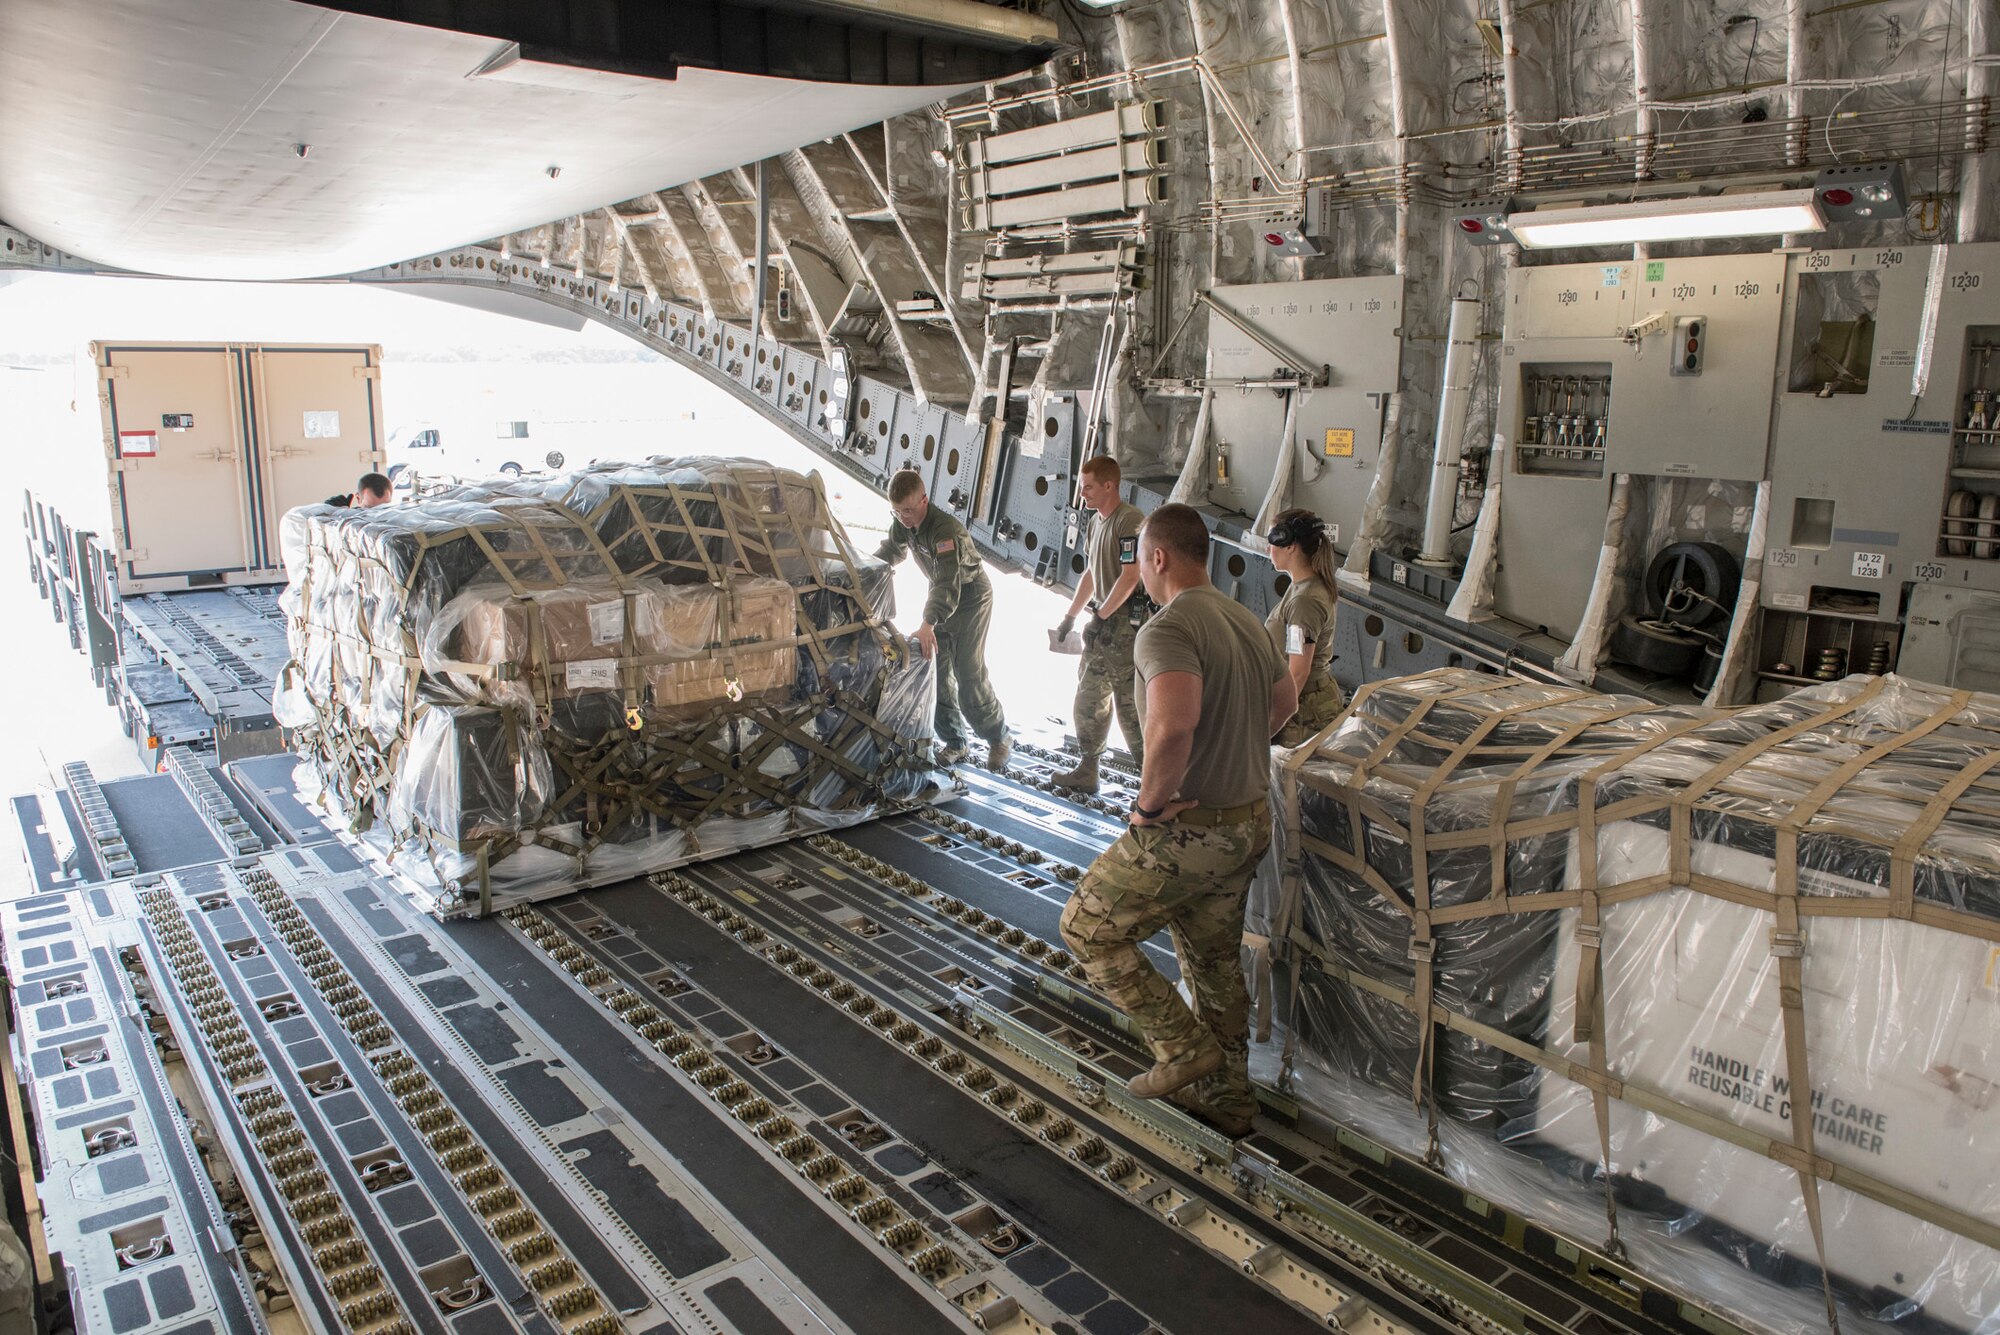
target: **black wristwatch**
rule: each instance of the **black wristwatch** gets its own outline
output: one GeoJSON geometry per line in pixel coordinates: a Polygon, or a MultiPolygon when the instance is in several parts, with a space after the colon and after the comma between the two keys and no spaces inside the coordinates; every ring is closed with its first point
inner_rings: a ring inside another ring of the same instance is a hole
{"type": "Polygon", "coordinates": [[[1142,806],[1135,797],[1131,807],[1132,813],[1147,821],[1156,821],[1164,814],[1165,806],[1150,810],[1142,806]]]}

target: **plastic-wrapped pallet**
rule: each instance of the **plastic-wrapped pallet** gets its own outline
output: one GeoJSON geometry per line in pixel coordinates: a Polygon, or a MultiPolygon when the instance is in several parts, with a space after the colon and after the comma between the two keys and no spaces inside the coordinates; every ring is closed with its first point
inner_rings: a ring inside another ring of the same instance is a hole
{"type": "Polygon", "coordinates": [[[818,479],[747,460],[663,460],[452,488],[421,502],[356,510],[313,505],[290,512],[283,523],[293,661],[281,681],[277,711],[307,763],[306,783],[440,912],[481,909],[869,819],[891,807],[948,795],[949,779],[933,765],[934,670],[893,631],[888,568],[854,551],[830,511],[818,479]]]}
{"type": "Polygon", "coordinates": [[[1572,1233],[1609,1228],[1640,1265],[1765,1329],[1824,1329],[1837,1303],[1842,1325],[1992,1330],[2000,1319],[2000,698],[1858,676],[1739,711],[1677,707],[1454,670],[1363,687],[1339,726],[1276,763],[1281,849],[1290,874],[1280,917],[1299,958],[1292,1026],[1305,1101],[1324,1116],[1362,1122],[1438,1154],[1472,1188],[1572,1233]]]}

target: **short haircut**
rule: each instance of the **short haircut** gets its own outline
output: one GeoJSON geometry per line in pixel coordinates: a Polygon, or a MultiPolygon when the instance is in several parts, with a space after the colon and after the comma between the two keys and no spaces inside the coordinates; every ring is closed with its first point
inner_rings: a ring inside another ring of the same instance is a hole
{"type": "Polygon", "coordinates": [[[386,475],[375,472],[362,474],[358,481],[357,490],[377,496],[388,497],[392,491],[392,482],[386,475]]]}
{"type": "Polygon", "coordinates": [[[1098,455],[1087,459],[1081,466],[1082,475],[1094,481],[1116,483],[1121,480],[1122,472],[1116,460],[1108,455],[1098,455]]]}
{"type": "Polygon", "coordinates": [[[1141,535],[1156,546],[1206,567],[1210,544],[1208,530],[1200,513],[1188,504],[1170,503],[1161,506],[1144,520],[1141,535]]]}
{"type": "Polygon", "coordinates": [[[899,505],[924,492],[925,487],[921,474],[914,469],[904,468],[895,473],[890,480],[888,488],[888,499],[892,505],[899,505]]]}

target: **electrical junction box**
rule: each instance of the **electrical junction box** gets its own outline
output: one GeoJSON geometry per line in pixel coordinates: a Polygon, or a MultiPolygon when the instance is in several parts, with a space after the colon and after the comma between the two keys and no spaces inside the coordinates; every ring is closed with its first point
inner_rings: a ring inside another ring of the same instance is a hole
{"type": "Polygon", "coordinates": [[[1273,254],[1283,257],[1314,257],[1321,253],[1318,247],[1306,233],[1303,220],[1295,215],[1282,215],[1262,220],[1258,225],[1260,238],[1273,254]]]}
{"type": "Polygon", "coordinates": [[[1284,257],[1313,257],[1322,253],[1316,242],[1330,231],[1330,211],[1328,198],[1323,188],[1311,187],[1304,191],[1298,210],[1268,216],[1256,223],[1258,239],[1274,254],[1284,257]]]}

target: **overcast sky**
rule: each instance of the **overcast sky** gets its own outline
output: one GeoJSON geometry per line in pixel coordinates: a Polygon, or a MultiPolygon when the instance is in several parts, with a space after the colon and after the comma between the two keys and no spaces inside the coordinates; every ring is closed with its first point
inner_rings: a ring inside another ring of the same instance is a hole
{"type": "Polygon", "coordinates": [[[235,284],[61,275],[26,275],[7,283],[0,273],[0,357],[61,355],[90,340],[380,342],[392,356],[399,351],[421,356],[436,348],[482,348],[496,361],[586,349],[645,358],[653,355],[621,334],[590,321],[577,331],[477,310],[405,291],[340,283],[286,284],[235,284]]]}

